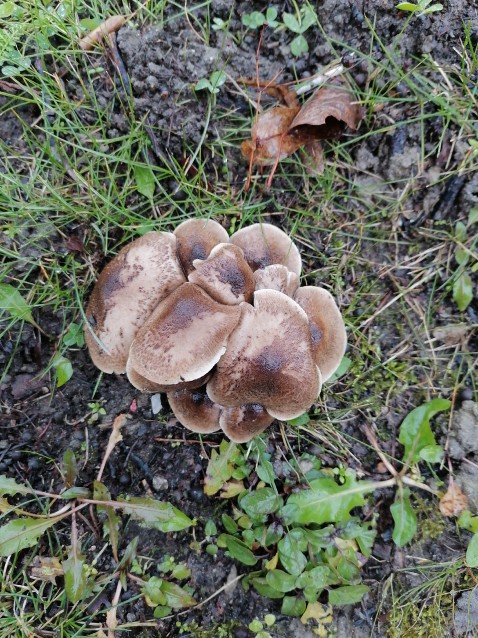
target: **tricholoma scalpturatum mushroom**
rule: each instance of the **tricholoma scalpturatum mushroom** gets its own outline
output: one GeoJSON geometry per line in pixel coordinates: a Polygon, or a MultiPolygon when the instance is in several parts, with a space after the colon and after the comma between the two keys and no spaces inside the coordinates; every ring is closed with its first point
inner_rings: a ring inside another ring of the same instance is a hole
{"type": "Polygon", "coordinates": [[[339,310],[329,291],[313,286],[299,287],[301,259],[298,249],[285,233],[270,224],[255,224],[240,230],[229,237],[221,225],[211,220],[193,219],[180,224],[174,232],[150,232],[124,247],[100,274],[86,310],[86,340],[93,363],[105,373],[125,373],[136,388],[146,392],[166,392],[173,412],[184,426],[195,432],[209,433],[222,429],[232,441],[245,442],[268,427],[275,419],[290,420],[310,409],[320,392],[322,383],[332,375],[342,359],[346,344],[345,327],[339,310]]]}

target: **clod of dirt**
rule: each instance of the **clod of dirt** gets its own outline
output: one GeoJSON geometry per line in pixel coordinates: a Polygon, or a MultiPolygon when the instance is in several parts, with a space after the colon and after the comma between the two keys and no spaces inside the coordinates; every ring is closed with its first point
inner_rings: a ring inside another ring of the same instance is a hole
{"type": "Polygon", "coordinates": [[[464,401],[460,409],[454,414],[449,442],[449,453],[452,458],[460,460],[469,454],[478,452],[478,404],[472,401],[464,401]]]}
{"type": "Polygon", "coordinates": [[[475,587],[474,589],[464,592],[458,599],[456,603],[456,610],[454,618],[454,624],[457,637],[465,634],[472,635],[467,633],[472,631],[478,626],[478,588],[475,587]]]}

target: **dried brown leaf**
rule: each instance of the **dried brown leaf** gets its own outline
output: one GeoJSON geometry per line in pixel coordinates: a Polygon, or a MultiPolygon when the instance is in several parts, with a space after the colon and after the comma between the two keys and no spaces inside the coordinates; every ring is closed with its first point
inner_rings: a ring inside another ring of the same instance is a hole
{"type": "Polygon", "coordinates": [[[304,141],[298,137],[288,135],[289,126],[299,111],[299,107],[292,108],[284,106],[277,106],[262,114],[252,128],[251,139],[241,143],[241,151],[248,160],[263,166],[272,164],[285,158],[303,145],[304,141]]]}
{"type": "Polygon", "coordinates": [[[456,484],[451,477],[447,491],[441,499],[439,505],[440,511],[443,516],[452,517],[458,517],[464,510],[468,508],[468,498],[457,484],[456,484]]]}
{"type": "Polygon", "coordinates": [[[363,114],[361,106],[356,102],[353,95],[344,88],[336,87],[322,87],[316,91],[302,107],[297,115],[291,123],[290,128],[292,130],[298,127],[312,127],[311,135],[316,139],[326,139],[340,135],[347,126],[353,130],[357,129],[363,114]]]}
{"type": "Polygon", "coordinates": [[[56,577],[64,575],[64,571],[58,559],[54,557],[35,557],[30,572],[31,578],[54,584],[56,584],[56,577]]]}
{"type": "Polygon", "coordinates": [[[101,478],[108,459],[117,443],[121,441],[123,437],[122,436],[120,431],[127,419],[127,414],[120,414],[115,418],[113,422],[112,429],[109,439],[97,478],[97,481],[101,482],[101,478]]]}
{"type": "Polygon", "coordinates": [[[125,23],[127,19],[125,15],[115,15],[107,19],[92,31],[81,39],[79,43],[80,48],[85,51],[91,50],[96,45],[100,43],[106,36],[119,30],[125,23]]]}

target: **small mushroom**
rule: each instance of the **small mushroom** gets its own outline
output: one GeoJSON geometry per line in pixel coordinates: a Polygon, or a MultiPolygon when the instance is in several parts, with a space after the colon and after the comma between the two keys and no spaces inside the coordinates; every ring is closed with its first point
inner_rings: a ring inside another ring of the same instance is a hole
{"type": "Polygon", "coordinates": [[[272,424],[274,417],[270,416],[263,406],[259,404],[247,404],[237,407],[223,408],[220,416],[219,423],[221,428],[230,440],[237,443],[244,443],[250,440],[255,436],[259,434],[272,424]]]}
{"type": "Polygon", "coordinates": [[[175,229],[174,234],[177,239],[177,254],[187,276],[194,270],[193,260],[197,259],[206,260],[214,246],[220,243],[229,243],[229,238],[228,233],[218,222],[208,219],[190,219],[183,222],[175,229]]]}
{"type": "Polygon", "coordinates": [[[230,305],[235,305],[245,301],[250,303],[254,289],[254,278],[253,273],[245,259],[242,249],[237,246],[226,243],[222,243],[215,246],[206,260],[195,259],[193,263],[195,270],[190,273],[188,277],[189,281],[198,285],[218,302],[230,305]]]}
{"type": "Polygon", "coordinates": [[[241,319],[229,339],[226,351],[218,362],[216,371],[206,386],[208,395],[214,402],[226,407],[237,407],[250,403],[263,405],[271,417],[285,420],[297,417],[309,408],[318,396],[321,386],[321,375],[313,359],[307,315],[297,303],[283,293],[273,290],[260,290],[254,293],[254,307],[241,303],[241,319]]]}
{"type": "Polygon", "coordinates": [[[229,336],[237,324],[240,316],[240,306],[228,306],[215,301],[199,287],[191,283],[185,283],[173,292],[159,304],[144,325],[139,329],[130,349],[127,371],[131,377],[138,375],[160,386],[171,386],[199,379],[209,372],[224,353],[229,336]]]}
{"type": "Polygon", "coordinates": [[[170,293],[186,281],[182,268],[176,256],[176,238],[172,233],[150,232],[124,247],[112,261],[101,272],[86,309],[86,316],[88,323],[85,327],[85,339],[93,362],[101,370],[107,373],[124,373],[130,346],[137,332],[159,302],[168,297],[170,293]]]}
{"type": "Polygon", "coordinates": [[[294,296],[294,300],[303,308],[308,317],[314,359],[321,372],[323,381],[327,380],[337,369],[344,355],[347,341],[345,326],[340,312],[331,294],[323,288],[312,286],[306,286],[298,289],[294,296]]]}
{"type": "Polygon", "coordinates": [[[193,390],[183,389],[168,393],[167,396],[170,406],[178,420],[181,424],[190,430],[197,433],[210,433],[220,430],[219,420],[222,408],[210,400],[206,393],[204,388],[193,390]]]}
{"type": "Polygon", "coordinates": [[[302,264],[300,254],[297,247],[287,235],[278,228],[270,224],[254,224],[238,231],[229,238],[231,243],[243,249],[246,260],[254,271],[258,269],[274,264],[281,264],[287,267],[290,271],[295,273],[300,276],[302,264]]]}
{"type": "Polygon", "coordinates": [[[293,298],[293,296],[299,286],[299,277],[295,272],[291,272],[284,266],[280,264],[274,264],[262,269],[256,270],[253,274],[255,282],[255,290],[270,289],[277,290],[293,298]]]}

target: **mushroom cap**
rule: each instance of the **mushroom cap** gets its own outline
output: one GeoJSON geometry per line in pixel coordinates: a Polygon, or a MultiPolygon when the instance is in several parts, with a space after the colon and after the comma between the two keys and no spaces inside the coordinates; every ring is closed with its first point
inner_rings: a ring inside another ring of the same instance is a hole
{"type": "Polygon", "coordinates": [[[277,290],[293,298],[293,296],[299,286],[299,276],[294,272],[289,271],[287,267],[280,264],[274,264],[261,269],[256,270],[253,274],[255,282],[255,290],[270,289],[277,290]]]}
{"type": "Polygon", "coordinates": [[[144,377],[137,373],[131,366],[129,359],[126,368],[126,372],[129,382],[136,388],[142,392],[172,392],[176,390],[187,389],[196,389],[206,384],[212,374],[209,373],[195,380],[182,382],[178,384],[169,385],[159,384],[144,377]]]}
{"type": "Polygon", "coordinates": [[[244,443],[250,440],[263,431],[274,421],[274,417],[270,416],[262,405],[258,404],[247,404],[237,407],[223,408],[220,417],[219,422],[220,426],[228,438],[232,441],[238,443],[244,443]]]}
{"type": "Polygon", "coordinates": [[[344,355],[347,342],[347,337],[344,322],[341,314],[332,295],[325,289],[313,286],[306,286],[298,289],[294,296],[294,300],[303,308],[308,317],[314,359],[321,372],[323,381],[327,380],[337,369],[344,355]]]}
{"type": "Polygon", "coordinates": [[[86,309],[88,323],[85,327],[85,340],[94,364],[101,370],[107,373],[124,373],[130,346],[137,332],[160,301],[185,282],[185,276],[176,255],[176,239],[173,234],[161,232],[149,232],[124,247],[117,255],[102,271],[94,288],[86,309]]]}
{"type": "Polygon", "coordinates": [[[318,395],[321,387],[321,375],[313,359],[307,315],[297,303],[283,293],[273,290],[260,290],[254,293],[254,307],[241,303],[241,315],[238,325],[230,337],[226,352],[218,362],[217,369],[207,385],[207,393],[214,402],[226,407],[237,407],[249,403],[263,405],[271,417],[279,419],[293,419],[311,407],[318,395]]]}
{"type": "Polygon", "coordinates": [[[188,219],[180,224],[174,231],[177,241],[177,255],[187,276],[194,270],[193,260],[198,259],[206,260],[214,246],[220,243],[229,243],[229,237],[227,231],[216,221],[209,219],[188,219]]]}
{"type": "Polygon", "coordinates": [[[206,393],[204,388],[194,390],[184,389],[168,393],[167,397],[171,408],[180,423],[191,431],[199,433],[210,433],[220,430],[219,420],[222,408],[210,400],[206,393]]]}
{"type": "Polygon", "coordinates": [[[232,235],[229,241],[233,244],[242,248],[246,259],[249,264],[254,271],[260,268],[264,268],[272,264],[281,264],[286,266],[290,271],[300,275],[302,264],[299,251],[288,235],[278,228],[270,224],[261,224],[257,223],[247,227],[243,228],[232,235]]]}
{"type": "Polygon", "coordinates": [[[208,373],[224,353],[229,336],[237,324],[240,316],[240,306],[227,306],[216,302],[205,292],[194,284],[186,282],[160,303],[146,322],[139,330],[131,346],[127,369],[161,386],[171,386],[188,381],[194,381],[208,373]]]}
{"type": "Polygon", "coordinates": [[[193,263],[195,270],[190,273],[188,277],[189,281],[198,285],[217,301],[224,304],[235,305],[245,301],[250,302],[254,291],[254,278],[253,273],[245,259],[242,249],[228,243],[220,243],[214,247],[206,260],[195,259],[193,263]]]}

